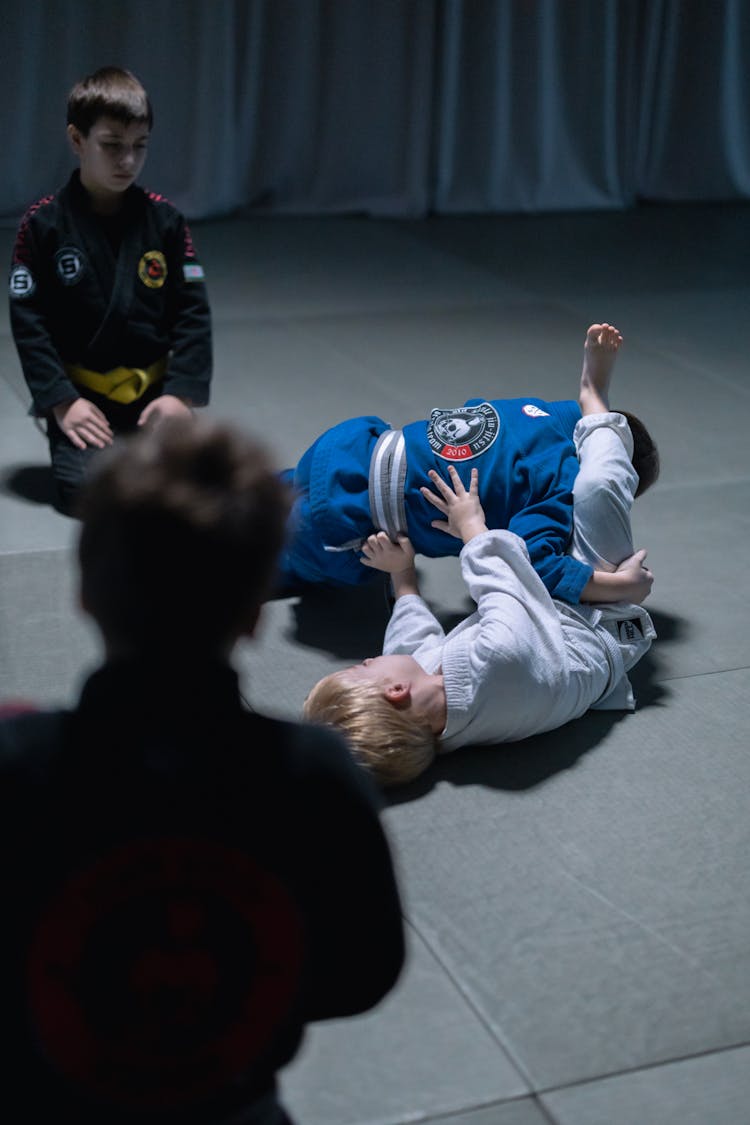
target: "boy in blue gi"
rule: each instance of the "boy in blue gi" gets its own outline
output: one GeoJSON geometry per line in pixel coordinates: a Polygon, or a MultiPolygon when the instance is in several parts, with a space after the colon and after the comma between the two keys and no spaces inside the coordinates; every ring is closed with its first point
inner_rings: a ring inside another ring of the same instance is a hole
{"type": "Polygon", "coordinates": [[[112,442],[115,435],[170,416],[190,414],[190,407],[207,403],[212,365],[211,326],[203,273],[185,218],[165,199],[134,184],[144,165],[153,117],[147,93],[130,72],[107,66],[77,83],[68,98],[67,135],[80,166],[62,190],[31,205],[21,222],[13,252],[10,279],[10,302],[12,331],[36,415],[46,419],[53,475],[60,509],[69,513],[91,456],[112,442]]]}
{"type": "MultiPolygon", "coordinates": [[[[572,489],[579,468],[573,433],[582,411],[575,401],[550,402],[527,398],[508,400],[471,399],[462,407],[432,411],[430,419],[412,423],[399,432],[377,417],[360,417],[338,424],[318,438],[287,477],[298,494],[290,523],[291,538],[282,558],[280,586],[289,590],[310,583],[344,585],[365,582],[373,576],[361,563],[361,547],[373,530],[384,530],[393,540],[405,533],[418,554],[435,557],[460,553],[460,540],[448,538],[433,526],[434,511],[420,490],[433,469],[445,477],[448,465],[454,465],[464,485],[468,486],[472,468],[478,468],[480,499],[489,527],[509,529],[525,540],[532,564],[551,595],[569,603],[618,600],[616,581],[566,553],[572,529],[572,489]]],[[[657,478],[658,462],[655,447],[643,425],[628,415],[637,443],[637,470],[642,473],[639,494],[657,478]]],[[[610,343],[622,340],[616,329],[604,323],[589,330],[584,356],[584,370],[590,353],[588,338],[593,333],[610,343]]]]}
{"type": "Polygon", "coordinates": [[[399,784],[420,775],[436,755],[465,746],[518,741],[565,724],[591,708],[633,710],[635,703],[628,672],[649,648],[656,634],[650,617],[640,604],[650,592],[654,577],[644,563],[646,551],[633,551],[630,523],[632,501],[639,482],[632,464],[633,441],[625,416],[610,411],[608,397],[612,366],[622,338],[613,328],[596,325],[589,329],[579,395],[582,416],[574,429],[581,468],[574,485],[575,515],[571,552],[591,566],[607,570],[622,599],[615,604],[572,606],[551,597],[531,565],[525,542],[508,530],[490,529],[480,502],[476,468],[466,488],[452,465],[448,483],[435,471],[430,473],[431,488],[423,488],[426,501],[443,517],[434,521],[435,529],[459,539],[462,575],[477,610],[447,634],[420,595],[412,545],[404,535],[395,542],[384,533],[371,536],[364,545],[365,565],[391,575],[396,603],[384,637],[383,655],[325,677],[311,691],[305,703],[306,716],[344,730],[360,762],[384,784],[399,784]]]}

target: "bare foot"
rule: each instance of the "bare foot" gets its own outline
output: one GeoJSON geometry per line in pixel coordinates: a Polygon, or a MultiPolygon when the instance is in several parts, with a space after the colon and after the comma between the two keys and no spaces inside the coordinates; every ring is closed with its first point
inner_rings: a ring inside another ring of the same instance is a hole
{"type": "Polygon", "coordinates": [[[617,328],[608,324],[592,324],[587,331],[579,395],[579,404],[584,415],[609,411],[608,391],[615,359],[623,339],[617,328]]]}

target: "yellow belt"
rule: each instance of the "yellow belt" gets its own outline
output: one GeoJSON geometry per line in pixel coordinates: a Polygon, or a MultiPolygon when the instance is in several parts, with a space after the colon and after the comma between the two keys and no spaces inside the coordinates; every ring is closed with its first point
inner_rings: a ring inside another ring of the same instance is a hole
{"type": "Polygon", "coordinates": [[[146,368],[118,367],[103,373],[86,369],[76,365],[66,365],[66,370],[73,383],[87,388],[116,402],[123,404],[131,403],[143,395],[147,388],[163,377],[167,365],[166,356],[146,368]]]}

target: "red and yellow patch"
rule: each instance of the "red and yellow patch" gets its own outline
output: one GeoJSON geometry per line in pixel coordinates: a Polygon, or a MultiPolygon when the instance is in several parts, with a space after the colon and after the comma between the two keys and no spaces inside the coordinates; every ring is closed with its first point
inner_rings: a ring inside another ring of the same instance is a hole
{"type": "Polygon", "coordinates": [[[149,288],[160,288],[164,285],[167,275],[167,264],[164,255],[160,251],[154,250],[145,253],[141,258],[138,265],[138,275],[141,281],[149,288]]]}

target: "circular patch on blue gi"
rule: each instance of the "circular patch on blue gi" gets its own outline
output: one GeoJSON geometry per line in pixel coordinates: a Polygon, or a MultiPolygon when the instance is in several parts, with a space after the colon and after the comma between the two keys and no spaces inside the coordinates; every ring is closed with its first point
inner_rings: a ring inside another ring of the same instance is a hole
{"type": "Polygon", "coordinates": [[[16,299],[21,299],[32,295],[36,287],[34,277],[26,265],[17,265],[11,270],[9,281],[9,289],[11,298],[16,299]]]}
{"type": "Polygon", "coordinates": [[[83,275],[86,263],[85,257],[82,251],[73,246],[65,246],[58,251],[55,256],[55,267],[59,280],[66,286],[71,286],[77,283],[83,275]]]}
{"type": "Polygon", "coordinates": [[[500,419],[494,407],[489,402],[484,402],[477,406],[467,406],[450,409],[433,409],[427,426],[427,437],[431,448],[436,455],[446,460],[454,462],[466,461],[481,455],[495,442],[500,429],[500,419]]]}

